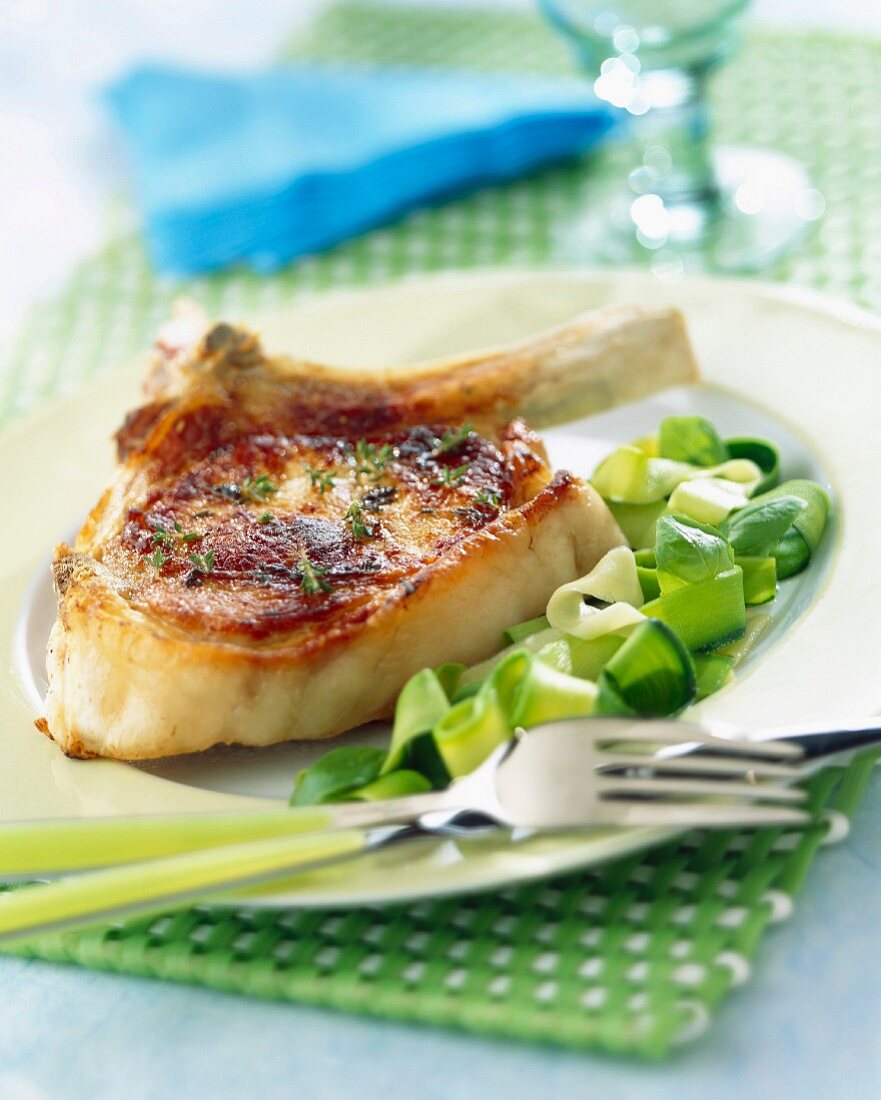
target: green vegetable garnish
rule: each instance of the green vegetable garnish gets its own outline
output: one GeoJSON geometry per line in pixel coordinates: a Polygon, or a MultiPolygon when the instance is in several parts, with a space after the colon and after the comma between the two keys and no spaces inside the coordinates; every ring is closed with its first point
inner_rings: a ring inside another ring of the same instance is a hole
{"type": "Polygon", "coordinates": [[[463,464],[455,468],[447,467],[443,467],[438,477],[434,479],[433,484],[454,487],[459,486],[464,480],[468,472],[469,468],[468,464],[463,464]]]}
{"type": "Polygon", "coordinates": [[[297,568],[300,574],[300,585],[303,592],[308,595],[314,595],[320,592],[328,592],[332,591],[332,586],[325,578],[326,568],[313,564],[305,553],[297,562],[297,568]]]}
{"type": "Polygon", "coordinates": [[[649,620],[635,628],[631,635],[610,659],[600,674],[598,708],[604,714],[631,714],[649,717],[676,715],[695,699],[696,687],[695,672],[691,656],[676,633],[663,623],[649,620]]]}
{"type": "Polygon", "coordinates": [[[745,625],[745,608],[742,570],[736,566],[715,576],[666,591],[658,598],[646,604],[640,609],[645,616],[657,619],[669,625],[690,650],[699,652],[716,648],[741,636],[745,625]]]}
{"type": "Polygon", "coordinates": [[[671,416],[662,419],[659,430],[659,453],[661,457],[704,467],[715,466],[725,462],[731,456],[711,423],[700,416],[679,417],[671,416]]]}
{"type": "Polygon", "coordinates": [[[761,493],[775,487],[779,481],[780,465],[780,457],[778,449],[769,441],[750,437],[738,437],[725,440],[725,446],[730,458],[743,458],[752,461],[760,468],[763,476],[755,491],[761,493]]]}
{"type": "Polygon", "coordinates": [[[734,563],[734,556],[725,537],[717,529],[682,516],[667,515],[660,518],[657,524],[655,556],[661,590],[713,578],[732,567],[734,563]]]}
{"type": "Polygon", "coordinates": [[[473,426],[466,422],[459,428],[453,431],[448,431],[444,433],[442,437],[432,450],[432,454],[436,456],[456,450],[464,443],[473,432],[473,426]]]}
{"type": "MultiPolygon", "coordinates": [[[[780,459],[776,447],[762,439],[740,438],[723,442],[714,426],[702,417],[667,417],[657,433],[618,449],[597,467],[593,480],[632,546],[611,549],[587,575],[556,588],[544,614],[513,626],[502,635],[503,651],[470,668],[454,665],[422,670],[409,680],[398,698],[390,751],[336,749],[298,778],[294,799],[298,804],[336,799],[392,797],[440,786],[473,770],[514,733],[555,719],[600,713],[652,717],[671,716],[726,685],[735,667],[758,643],[771,620],[751,608],[774,599],[778,580],[804,569],[817,549],[828,519],[829,500],[822,488],[804,479],[777,484],[780,459]]],[[[381,470],[390,456],[360,441],[356,448],[360,472],[381,470]]],[[[323,571],[302,560],[303,590],[328,590],[323,571]]],[[[471,427],[445,433],[432,453],[451,453],[466,440],[471,427]]],[[[365,497],[346,512],[355,537],[366,537],[365,497]]],[[[468,464],[443,468],[435,484],[454,486],[466,479],[468,464]]],[[[474,505],[498,507],[502,494],[483,488],[473,498],[474,505]]]]}
{"type": "Polygon", "coordinates": [[[394,447],[388,443],[380,446],[368,443],[365,439],[360,439],[355,444],[354,453],[357,473],[376,479],[380,478],[384,472],[387,465],[394,455],[394,447]]]}
{"type": "Polygon", "coordinates": [[[361,540],[376,537],[377,531],[376,523],[365,517],[363,504],[355,499],[350,505],[345,514],[345,519],[349,522],[353,537],[357,540],[361,540]]]}
{"type": "Polygon", "coordinates": [[[156,572],[158,574],[169,559],[168,555],[165,554],[161,546],[157,546],[148,559],[156,572]]]}
{"type": "Polygon", "coordinates": [[[213,550],[209,550],[204,554],[199,554],[193,553],[188,556],[188,559],[196,570],[200,573],[207,575],[213,571],[215,559],[215,555],[213,550]]]}
{"type": "Polygon", "coordinates": [[[497,509],[500,505],[502,497],[502,493],[497,490],[483,488],[478,491],[474,498],[475,503],[479,505],[497,509]]]}
{"type": "Polygon", "coordinates": [[[308,769],[299,773],[290,802],[295,806],[312,805],[335,801],[350,792],[366,785],[377,779],[386,753],[380,749],[356,746],[344,746],[329,751],[308,769]]]}
{"type": "Polygon", "coordinates": [[[321,495],[333,488],[335,482],[336,472],[331,468],[325,469],[319,468],[315,468],[310,465],[306,465],[303,470],[309,478],[312,489],[316,487],[321,495]]]}
{"type": "Polygon", "coordinates": [[[547,615],[541,615],[534,619],[512,626],[502,634],[502,646],[516,645],[531,636],[547,629],[549,625],[547,615]]]}
{"type": "Polygon", "coordinates": [[[241,486],[241,494],[243,498],[256,502],[263,502],[278,492],[278,488],[271,480],[268,475],[263,474],[255,478],[246,477],[241,486]]]}

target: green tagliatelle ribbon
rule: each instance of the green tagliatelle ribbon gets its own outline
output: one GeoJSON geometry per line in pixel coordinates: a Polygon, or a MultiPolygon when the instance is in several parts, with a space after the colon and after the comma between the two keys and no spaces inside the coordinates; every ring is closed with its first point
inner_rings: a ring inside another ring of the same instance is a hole
{"type": "Polygon", "coordinates": [[[626,547],[616,547],[607,553],[593,570],[584,577],[560,587],[551,596],[547,609],[547,616],[550,626],[562,633],[585,640],[632,627],[643,621],[644,617],[638,609],[644,602],[633,551],[626,547]]]}
{"type": "Polygon", "coordinates": [[[749,459],[730,459],[716,466],[700,467],[687,463],[659,457],[652,457],[633,445],[619,448],[600,464],[590,481],[602,496],[612,501],[633,504],[648,504],[658,502],[668,497],[680,484],[694,479],[719,478],[741,485],[747,497],[758,486],[763,476],[760,468],[749,459]]]}

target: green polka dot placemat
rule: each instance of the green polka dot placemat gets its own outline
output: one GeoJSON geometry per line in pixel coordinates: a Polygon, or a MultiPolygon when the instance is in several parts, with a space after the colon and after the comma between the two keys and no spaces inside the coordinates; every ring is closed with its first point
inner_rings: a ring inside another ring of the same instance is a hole
{"type": "MultiPolygon", "coordinates": [[[[838,833],[858,802],[873,763],[865,756],[848,768],[829,768],[810,782],[817,824],[801,833],[772,830],[695,834],[650,852],[563,879],[488,895],[380,910],[279,912],[201,906],[150,920],[38,939],[19,953],[380,1016],[580,1047],[657,1056],[701,1033],[720,998],[745,979],[766,926],[789,914],[792,898],[823,841],[838,833]]],[[[548,262],[554,229],[577,210],[585,167],[576,163],[425,211],[265,278],[243,270],[175,283],[156,278],[137,234],[117,229],[100,252],[79,266],[58,295],[30,311],[0,372],[0,420],[111,370],[147,344],[177,293],[198,297],[214,315],[238,317],[333,286],[370,283],[421,270],[548,262]]],[[[828,204],[818,231],[770,276],[845,294],[871,307],[881,308],[881,134],[875,106],[881,97],[881,41],[823,33],[759,32],[720,75],[714,87],[716,138],[770,145],[804,161],[828,204]]],[[[534,18],[507,14],[380,7],[346,3],[332,7],[284,52],[291,57],[374,64],[399,62],[559,72],[572,66],[561,42],[534,18]]]]}

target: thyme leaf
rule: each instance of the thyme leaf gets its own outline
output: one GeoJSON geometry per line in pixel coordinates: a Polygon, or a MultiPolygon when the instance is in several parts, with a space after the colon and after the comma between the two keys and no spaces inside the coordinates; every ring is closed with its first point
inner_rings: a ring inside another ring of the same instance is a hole
{"type": "Polygon", "coordinates": [[[152,555],[150,555],[148,559],[156,572],[158,574],[169,559],[168,555],[166,555],[161,546],[157,545],[152,555]]]}
{"type": "Polygon", "coordinates": [[[264,502],[278,492],[278,488],[271,480],[268,475],[264,474],[254,478],[246,477],[242,483],[240,492],[244,498],[254,502],[264,502]]]}
{"type": "Polygon", "coordinates": [[[483,488],[475,495],[474,500],[476,504],[496,509],[500,506],[502,495],[501,490],[483,488]]]}
{"type": "Polygon", "coordinates": [[[315,468],[307,464],[304,469],[310,480],[311,488],[317,488],[321,495],[333,488],[336,475],[336,471],[332,468],[325,469],[315,468]]]}
{"type": "Polygon", "coordinates": [[[296,565],[300,576],[300,585],[303,592],[308,595],[314,595],[320,592],[328,592],[332,591],[332,586],[325,578],[326,568],[313,564],[305,553],[303,554],[296,565]]]}
{"type": "Polygon", "coordinates": [[[376,479],[380,478],[384,472],[387,465],[393,456],[394,448],[390,443],[379,446],[369,443],[365,439],[360,439],[355,443],[354,454],[357,473],[376,479]]]}
{"type": "Polygon", "coordinates": [[[344,517],[350,524],[353,537],[358,540],[376,537],[377,531],[375,523],[365,516],[363,503],[355,499],[350,505],[344,517]]]}
{"type": "Polygon", "coordinates": [[[192,553],[188,557],[188,559],[196,570],[201,573],[207,575],[213,571],[215,559],[214,551],[210,550],[203,554],[192,553]]]}
{"type": "Polygon", "coordinates": [[[432,450],[431,455],[436,456],[454,451],[460,447],[468,438],[474,430],[471,424],[466,422],[453,431],[446,431],[432,450]]]}
{"type": "Polygon", "coordinates": [[[439,477],[435,478],[432,483],[438,485],[443,485],[449,487],[456,487],[462,484],[469,470],[469,465],[466,463],[455,468],[449,467],[443,467],[439,477]]]}

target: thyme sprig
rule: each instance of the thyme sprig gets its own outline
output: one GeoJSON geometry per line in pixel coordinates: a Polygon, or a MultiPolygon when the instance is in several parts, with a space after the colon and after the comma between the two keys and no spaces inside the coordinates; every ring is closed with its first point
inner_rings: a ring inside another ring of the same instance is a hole
{"type": "Polygon", "coordinates": [[[321,495],[330,490],[334,487],[336,472],[333,468],[316,468],[306,464],[304,470],[310,481],[311,488],[317,488],[321,495]]]}
{"type": "Polygon", "coordinates": [[[279,492],[278,488],[265,473],[255,478],[246,477],[241,484],[241,494],[243,498],[255,502],[264,502],[279,492]]]}
{"type": "Polygon", "coordinates": [[[170,558],[166,555],[161,546],[157,546],[148,559],[150,563],[153,567],[157,574],[160,573],[163,567],[170,558]]]}
{"type": "Polygon", "coordinates": [[[153,521],[150,525],[152,529],[151,538],[152,554],[148,555],[148,561],[158,575],[166,563],[174,557],[176,545],[180,543],[188,544],[203,538],[202,532],[185,532],[178,520],[173,522],[172,528],[168,528],[161,523],[153,521]]]}
{"type": "Polygon", "coordinates": [[[452,431],[446,431],[432,450],[431,455],[436,456],[455,451],[464,443],[465,443],[474,430],[472,425],[467,422],[462,424],[459,428],[452,431]]]}
{"type": "Polygon", "coordinates": [[[204,554],[191,553],[188,557],[188,559],[196,571],[204,575],[208,575],[213,571],[215,562],[215,555],[213,550],[209,550],[204,554]]]}
{"type": "Polygon", "coordinates": [[[354,451],[350,452],[355,460],[357,473],[376,480],[382,477],[389,462],[394,455],[394,447],[387,443],[380,446],[369,443],[364,439],[359,439],[355,444],[354,451]]]}
{"type": "Polygon", "coordinates": [[[478,491],[474,498],[474,502],[479,505],[495,509],[500,507],[502,496],[501,490],[483,488],[478,491]]]}
{"type": "Polygon", "coordinates": [[[462,484],[469,470],[469,465],[466,463],[455,468],[449,467],[443,467],[440,472],[440,475],[433,480],[432,484],[450,487],[457,487],[462,484]]]}
{"type": "Polygon", "coordinates": [[[179,521],[173,521],[173,530],[170,530],[159,523],[152,524],[152,543],[153,547],[164,546],[173,547],[174,542],[179,540],[185,543],[195,542],[203,536],[198,532],[184,532],[179,521]]]}
{"type": "Polygon", "coordinates": [[[308,555],[304,553],[300,558],[297,564],[297,569],[300,575],[300,585],[303,592],[308,595],[315,595],[321,592],[328,592],[332,591],[332,585],[325,579],[326,569],[311,562],[308,555]]]}
{"type": "Polygon", "coordinates": [[[362,501],[353,499],[344,517],[350,524],[353,537],[357,540],[362,540],[377,537],[378,531],[376,523],[365,515],[365,507],[362,501]]]}

